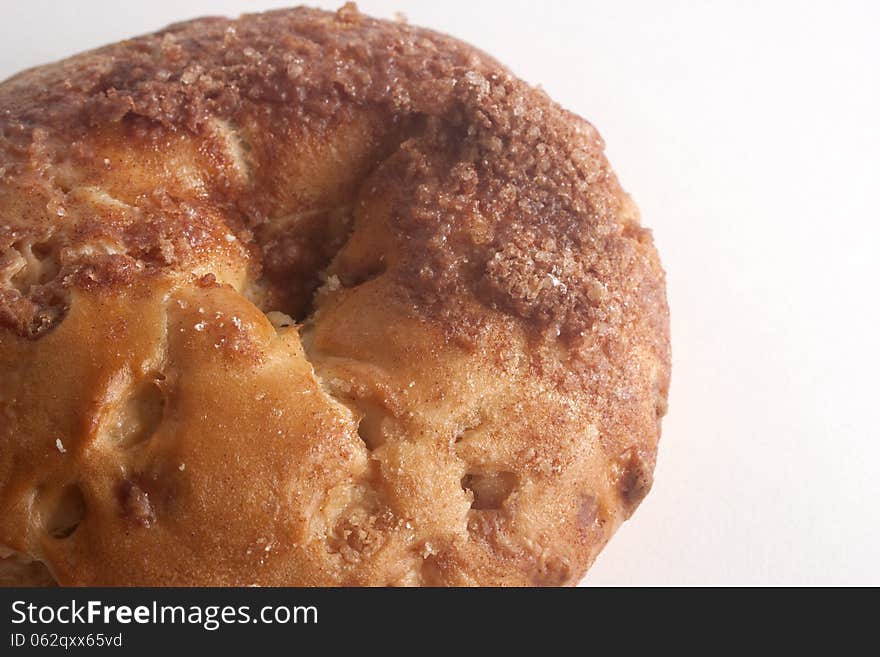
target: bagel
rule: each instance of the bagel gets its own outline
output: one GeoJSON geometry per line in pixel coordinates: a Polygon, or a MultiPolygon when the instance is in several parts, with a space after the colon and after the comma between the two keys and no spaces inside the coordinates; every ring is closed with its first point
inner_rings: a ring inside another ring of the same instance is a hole
{"type": "Polygon", "coordinates": [[[470,45],[425,29],[368,18],[348,4],[334,14],[300,7],[230,19],[206,17],[20,73],[0,86],[0,582],[22,585],[576,585],[617,527],[631,515],[650,488],[669,384],[670,346],[664,274],[648,230],[609,166],[598,131],[470,45]]]}

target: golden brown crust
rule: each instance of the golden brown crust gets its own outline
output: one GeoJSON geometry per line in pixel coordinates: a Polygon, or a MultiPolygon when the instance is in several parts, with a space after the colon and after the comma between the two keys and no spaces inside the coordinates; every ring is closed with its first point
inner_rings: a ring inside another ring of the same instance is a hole
{"type": "Polygon", "coordinates": [[[42,561],[61,584],[575,584],[620,523],[649,490],[669,379],[669,339],[663,273],[649,234],[609,166],[596,130],[468,45],[426,30],[367,18],[348,5],[334,14],[300,8],[230,19],[199,19],[19,74],[0,85],[0,418],[0,541],[30,573],[42,561]]]}

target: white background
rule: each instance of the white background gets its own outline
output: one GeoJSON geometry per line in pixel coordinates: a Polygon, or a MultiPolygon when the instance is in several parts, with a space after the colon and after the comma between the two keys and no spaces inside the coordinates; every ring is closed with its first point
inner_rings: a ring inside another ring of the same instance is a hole
{"type": "MultiPolygon", "coordinates": [[[[652,227],[667,271],[673,333],[673,382],[654,489],[631,521],[614,538],[585,580],[586,584],[880,584],[880,383],[878,284],[880,161],[880,2],[563,2],[362,0],[360,9],[387,18],[402,10],[411,21],[456,35],[495,55],[525,79],[543,86],[557,101],[592,121],[605,136],[611,161],[652,227]]],[[[0,79],[24,68],[202,14],[235,14],[284,4],[243,0],[115,0],[65,2],[2,0],[0,79]]],[[[338,3],[314,2],[332,9],[338,3]]]]}

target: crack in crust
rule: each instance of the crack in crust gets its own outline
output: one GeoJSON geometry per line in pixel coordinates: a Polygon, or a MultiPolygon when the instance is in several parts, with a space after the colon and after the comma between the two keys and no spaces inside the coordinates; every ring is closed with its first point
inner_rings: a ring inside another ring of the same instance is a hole
{"type": "Polygon", "coordinates": [[[669,337],[663,273],[649,233],[608,165],[598,132],[474,48],[428,30],[370,19],[348,4],[334,14],[299,8],[229,19],[203,18],[19,74],[0,85],[0,419],[0,544],[48,563],[60,583],[303,584],[557,584],[577,582],[617,526],[647,493],[669,387],[669,337]],[[24,500],[30,492],[60,476],[77,482],[84,515],[62,545],[35,524],[24,500]],[[65,365],[55,382],[44,377],[65,365]]]}

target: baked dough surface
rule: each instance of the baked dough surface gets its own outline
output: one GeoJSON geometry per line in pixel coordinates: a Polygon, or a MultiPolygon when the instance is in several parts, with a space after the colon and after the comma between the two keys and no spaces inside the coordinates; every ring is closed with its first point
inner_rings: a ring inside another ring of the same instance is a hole
{"type": "Polygon", "coordinates": [[[348,5],[335,13],[299,8],[229,19],[202,18],[21,73],[0,86],[0,583],[91,585],[554,585],[577,583],[619,524],[632,513],[650,487],[668,388],[670,355],[664,276],[650,236],[607,162],[598,132],[478,50],[432,31],[367,18],[348,5]]]}

